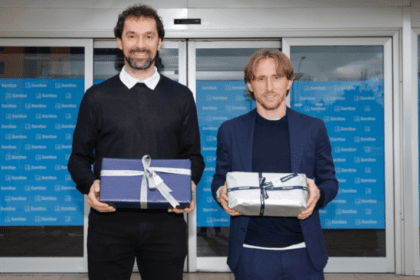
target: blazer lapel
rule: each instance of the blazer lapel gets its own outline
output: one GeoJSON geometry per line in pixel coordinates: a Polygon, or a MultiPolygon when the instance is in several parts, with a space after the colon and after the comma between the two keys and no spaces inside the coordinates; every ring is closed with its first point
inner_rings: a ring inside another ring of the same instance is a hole
{"type": "Polygon", "coordinates": [[[256,110],[254,109],[249,113],[245,115],[241,118],[241,124],[235,127],[236,133],[236,140],[240,151],[239,155],[240,159],[239,162],[243,163],[241,170],[248,172],[252,172],[252,152],[254,133],[256,114],[256,110]]]}
{"type": "Polygon", "coordinates": [[[302,160],[304,150],[307,139],[307,128],[304,122],[302,122],[300,114],[293,110],[287,107],[287,115],[288,121],[289,135],[291,154],[291,164],[292,172],[295,173],[300,172],[300,168],[302,160]]]}

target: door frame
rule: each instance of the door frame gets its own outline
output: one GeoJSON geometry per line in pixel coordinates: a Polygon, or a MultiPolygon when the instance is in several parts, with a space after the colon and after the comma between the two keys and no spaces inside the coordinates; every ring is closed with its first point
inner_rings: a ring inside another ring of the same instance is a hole
{"type": "MultiPolygon", "coordinates": [[[[76,273],[87,273],[87,249],[86,245],[87,237],[87,231],[89,207],[87,203],[86,196],[84,196],[84,222],[83,253],[83,257],[7,257],[1,258],[1,273],[76,273]]],[[[85,83],[84,81],[85,90],[92,86],[93,82],[93,39],[28,39],[8,39],[0,39],[0,45],[7,47],[84,47],[85,53],[84,61],[85,63],[84,75],[85,83]]]]}
{"type": "Polygon", "coordinates": [[[404,84],[407,88],[407,93],[412,93],[404,96],[404,106],[415,105],[409,109],[404,111],[404,119],[408,121],[406,125],[407,133],[405,136],[405,143],[410,146],[404,152],[404,164],[411,167],[407,175],[412,182],[406,187],[403,199],[405,202],[404,207],[407,224],[410,225],[404,235],[404,240],[413,240],[412,243],[404,242],[405,252],[405,274],[420,276],[420,263],[419,212],[419,108],[419,78],[418,74],[419,46],[418,42],[420,35],[420,28],[411,28],[411,16],[406,19],[407,25],[403,31],[408,31],[403,34],[404,49],[402,51],[404,67],[404,84]],[[404,53],[409,53],[409,57],[404,57],[404,53]],[[409,211],[413,209],[418,211],[409,211]]]}
{"type": "MultiPolygon", "coordinates": [[[[162,43],[161,49],[178,49],[178,82],[183,85],[187,86],[187,44],[185,39],[173,40],[169,40],[165,39],[162,43]]],[[[93,49],[112,49],[110,48],[118,49],[118,45],[116,39],[97,39],[99,40],[94,40],[93,45],[93,49]]],[[[190,256],[187,254],[184,266],[184,271],[186,272],[188,268],[188,264],[190,260],[190,256]]],[[[191,214],[184,213],[184,218],[188,225],[190,221],[189,217],[191,214]]],[[[136,262],[133,268],[134,273],[138,271],[136,262]]],[[[92,70],[92,77],[93,75],[93,68],[92,70]]],[[[190,235],[190,232],[187,233],[190,235]]],[[[92,59],[93,62],[93,56],[92,59]]]]}
{"type": "MultiPolygon", "coordinates": [[[[395,232],[394,209],[400,207],[398,197],[393,197],[399,194],[400,185],[394,185],[395,176],[395,172],[398,166],[394,166],[394,158],[399,156],[394,149],[396,148],[395,139],[399,139],[399,132],[394,130],[394,121],[393,108],[395,100],[395,92],[393,74],[393,42],[392,38],[283,38],[283,52],[290,58],[290,46],[335,46],[380,45],[384,47],[384,126],[385,180],[385,209],[386,257],[330,257],[324,271],[336,273],[395,273],[395,232]]],[[[288,107],[290,105],[290,94],[287,100],[288,107]]]]}
{"type": "MultiPolygon", "coordinates": [[[[197,78],[196,67],[196,49],[203,49],[250,48],[281,48],[281,40],[277,38],[268,39],[262,40],[201,40],[197,39],[188,41],[188,86],[196,99],[197,92],[196,87],[197,78]]],[[[230,269],[227,264],[227,257],[197,257],[197,211],[195,211],[189,215],[189,260],[188,272],[204,271],[202,272],[230,272],[230,269]]]]}
{"type": "MultiPolygon", "coordinates": [[[[355,272],[348,269],[350,267],[358,267],[357,272],[391,272],[402,273],[404,262],[403,255],[405,251],[402,242],[404,234],[398,228],[404,227],[403,206],[404,196],[402,172],[402,166],[412,163],[404,161],[402,143],[402,106],[400,64],[399,60],[402,55],[399,51],[400,45],[400,32],[395,32],[393,36],[380,38],[282,38],[282,50],[286,55],[290,55],[290,46],[298,44],[308,44],[308,42],[317,42],[321,44],[347,45],[374,44],[384,44],[384,60],[387,71],[384,88],[385,106],[385,121],[393,124],[385,128],[385,169],[387,174],[393,174],[386,179],[385,185],[386,195],[386,258],[354,258],[331,258],[324,272],[355,272]]],[[[251,48],[255,47],[260,48],[263,41],[255,40],[207,40],[201,39],[187,40],[165,40],[162,47],[169,47],[179,44],[179,82],[190,87],[196,99],[195,49],[200,48],[241,48],[245,46],[251,48]]],[[[83,258],[47,258],[43,257],[35,258],[2,258],[4,273],[23,272],[76,272],[83,273],[87,272],[87,266],[86,243],[89,208],[85,196],[84,219],[84,253],[83,258]],[[49,265],[43,267],[43,263],[49,265]]],[[[1,46],[80,47],[85,47],[85,90],[93,85],[93,48],[98,44],[112,44],[117,47],[115,40],[111,39],[106,41],[89,39],[16,39],[5,38],[0,40],[1,46]]],[[[197,257],[197,243],[196,210],[188,216],[188,271],[230,271],[226,263],[226,257],[197,257]]],[[[405,223],[413,222],[416,226],[411,236],[418,236],[418,212],[405,223]]],[[[420,274],[420,262],[417,257],[415,261],[418,274],[420,274]]],[[[414,248],[419,248],[419,239],[414,238],[414,248]]],[[[278,41],[278,38],[267,38],[268,42],[278,41]]],[[[418,250],[414,250],[414,255],[419,256],[418,250]]],[[[420,30],[416,30],[416,34],[420,34],[420,30]]],[[[288,96],[288,104],[290,107],[290,100],[288,96]]]]}

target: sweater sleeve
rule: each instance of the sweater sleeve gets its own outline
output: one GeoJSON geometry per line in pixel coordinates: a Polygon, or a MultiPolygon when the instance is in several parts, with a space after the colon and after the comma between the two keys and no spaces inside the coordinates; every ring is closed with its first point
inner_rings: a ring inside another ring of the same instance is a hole
{"type": "Polygon", "coordinates": [[[92,165],[95,161],[94,152],[97,136],[97,129],[96,120],[93,107],[90,98],[89,91],[87,91],[82,100],[80,105],[78,117],[73,137],[72,152],[68,164],[68,169],[73,179],[76,184],[76,188],[83,194],[88,194],[91,186],[96,178],[92,171],[92,165]]]}
{"type": "Polygon", "coordinates": [[[196,105],[193,98],[192,93],[188,90],[187,98],[184,108],[184,115],[182,123],[182,127],[180,139],[180,158],[189,158],[191,161],[191,172],[192,180],[197,186],[203,174],[205,164],[201,153],[201,149],[199,129],[197,112],[196,105]]]}

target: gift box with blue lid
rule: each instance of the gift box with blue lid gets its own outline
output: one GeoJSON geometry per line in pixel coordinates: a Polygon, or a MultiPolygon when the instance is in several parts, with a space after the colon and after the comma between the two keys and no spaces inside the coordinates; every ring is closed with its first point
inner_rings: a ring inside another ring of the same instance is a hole
{"type": "Polygon", "coordinates": [[[148,156],[145,156],[141,159],[131,159],[103,158],[102,162],[100,194],[99,200],[110,204],[116,207],[131,208],[154,209],[184,208],[189,206],[192,199],[191,184],[191,163],[189,159],[152,159],[148,156]]]}

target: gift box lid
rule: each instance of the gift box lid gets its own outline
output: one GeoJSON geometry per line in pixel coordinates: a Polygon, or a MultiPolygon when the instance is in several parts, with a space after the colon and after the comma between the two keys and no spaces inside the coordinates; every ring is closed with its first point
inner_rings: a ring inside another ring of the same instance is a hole
{"type": "MultiPolygon", "coordinates": [[[[119,207],[133,207],[132,203],[140,203],[140,193],[143,176],[101,176],[101,180],[100,201],[112,203],[119,207]]],[[[191,176],[187,175],[175,174],[155,171],[172,191],[171,194],[182,206],[188,205],[191,201],[191,176]]],[[[102,163],[102,171],[117,170],[144,171],[142,159],[130,159],[108,158],[103,158],[102,163]]],[[[191,169],[191,161],[188,159],[152,159],[150,166],[151,168],[155,167],[191,169]]],[[[168,204],[167,201],[157,189],[147,189],[147,201],[150,207],[153,203],[168,204]]]]}

